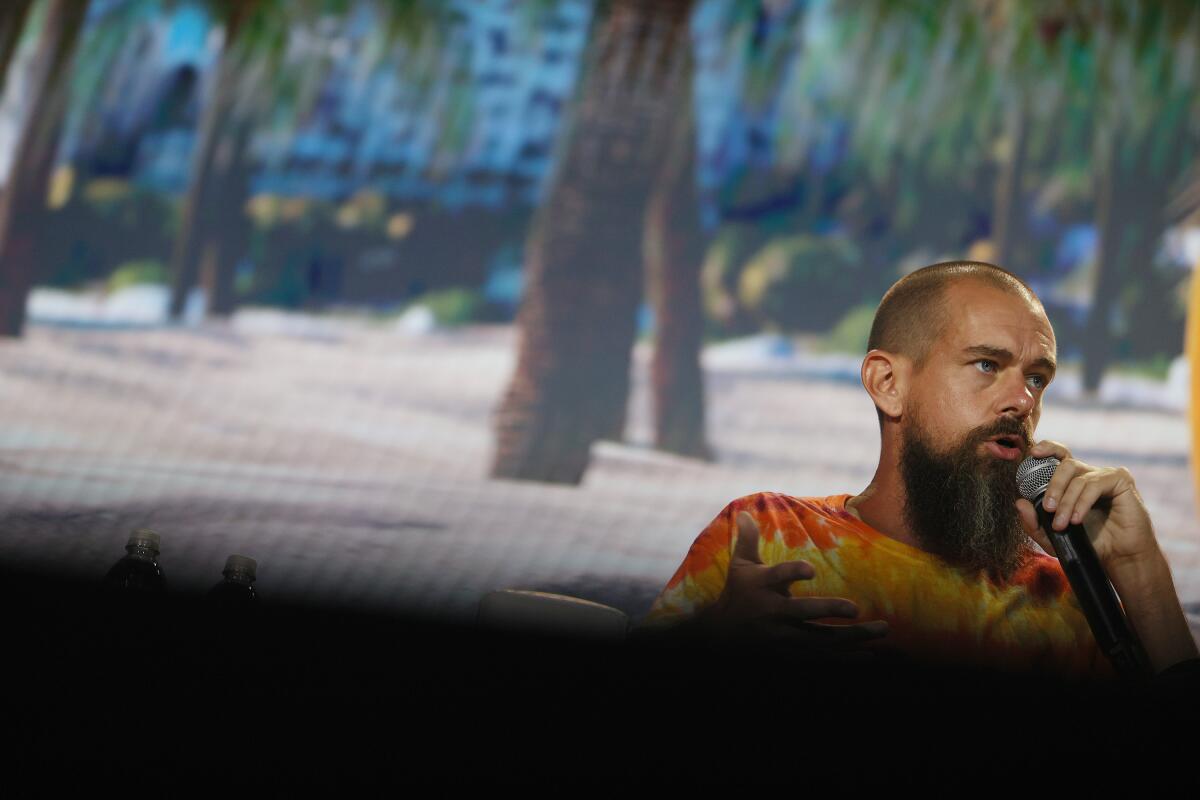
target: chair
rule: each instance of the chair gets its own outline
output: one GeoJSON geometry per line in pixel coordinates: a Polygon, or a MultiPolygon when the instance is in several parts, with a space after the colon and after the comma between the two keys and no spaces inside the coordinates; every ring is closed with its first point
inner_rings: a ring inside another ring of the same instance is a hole
{"type": "Polygon", "coordinates": [[[629,617],[618,609],[602,604],[565,595],[518,589],[508,589],[490,592],[480,601],[477,613],[477,624],[481,626],[538,633],[560,634],[565,636],[617,640],[624,640],[629,630],[629,617]]]}

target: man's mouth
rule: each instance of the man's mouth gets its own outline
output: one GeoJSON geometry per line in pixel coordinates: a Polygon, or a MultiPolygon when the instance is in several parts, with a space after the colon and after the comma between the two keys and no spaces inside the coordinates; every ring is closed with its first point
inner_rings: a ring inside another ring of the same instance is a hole
{"type": "Polygon", "coordinates": [[[999,435],[993,437],[985,442],[986,446],[995,456],[1008,460],[1014,460],[1022,457],[1024,450],[1022,437],[1015,435],[999,435]]]}

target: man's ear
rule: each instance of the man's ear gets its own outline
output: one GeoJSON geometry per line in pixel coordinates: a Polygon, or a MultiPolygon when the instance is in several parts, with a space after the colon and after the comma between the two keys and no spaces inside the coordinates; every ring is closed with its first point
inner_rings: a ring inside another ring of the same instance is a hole
{"type": "Polygon", "coordinates": [[[861,380],[876,406],[888,417],[901,417],[905,405],[911,371],[911,362],[904,356],[877,349],[868,352],[864,359],[861,369],[861,380]]]}

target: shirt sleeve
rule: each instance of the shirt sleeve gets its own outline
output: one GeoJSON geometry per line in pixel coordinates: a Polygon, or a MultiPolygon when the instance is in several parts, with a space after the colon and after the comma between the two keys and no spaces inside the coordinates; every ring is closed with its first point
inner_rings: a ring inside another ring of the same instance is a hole
{"type": "Polygon", "coordinates": [[[753,511],[755,494],[732,501],[724,507],[694,541],[684,559],[657,597],[639,627],[648,629],[668,626],[691,616],[716,601],[723,591],[736,537],[736,514],[743,509],[753,511]]]}

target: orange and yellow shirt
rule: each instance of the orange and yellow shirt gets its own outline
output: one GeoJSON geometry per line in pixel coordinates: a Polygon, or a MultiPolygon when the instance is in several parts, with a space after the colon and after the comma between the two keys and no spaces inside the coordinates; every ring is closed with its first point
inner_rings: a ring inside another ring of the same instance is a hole
{"type": "Polygon", "coordinates": [[[736,538],[736,514],[747,510],[759,525],[759,556],[766,566],[802,559],[813,565],[816,577],[791,583],[790,595],[849,598],[859,606],[858,620],[830,619],[831,624],[882,619],[889,621],[889,635],[869,644],[920,658],[1027,671],[1048,670],[1062,676],[1109,680],[1116,674],[1100,650],[1057,559],[1030,548],[1025,561],[1009,581],[998,583],[982,575],[969,575],[933,555],[896,540],[868,526],[845,508],[851,494],[802,498],[773,493],[759,493],[734,500],[699,534],[684,560],[655,601],[642,625],[669,625],[716,601],[723,589],[736,538]]]}

